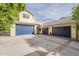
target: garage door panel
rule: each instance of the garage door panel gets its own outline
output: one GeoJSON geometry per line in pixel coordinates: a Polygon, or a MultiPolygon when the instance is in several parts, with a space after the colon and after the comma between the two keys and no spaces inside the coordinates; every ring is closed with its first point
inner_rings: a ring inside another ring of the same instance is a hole
{"type": "Polygon", "coordinates": [[[33,32],[33,26],[26,26],[20,25],[16,25],[16,35],[21,35],[32,34],[33,32]]]}
{"type": "Polygon", "coordinates": [[[49,35],[48,34],[48,28],[43,28],[43,29],[42,33],[45,34],[49,35]]]}
{"type": "Polygon", "coordinates": [[[67,27],[56,27],[52,29],[53,35],[65,37],[70,37],[71,35],[70,36],[71,32],[70,26],[67,27]]]}

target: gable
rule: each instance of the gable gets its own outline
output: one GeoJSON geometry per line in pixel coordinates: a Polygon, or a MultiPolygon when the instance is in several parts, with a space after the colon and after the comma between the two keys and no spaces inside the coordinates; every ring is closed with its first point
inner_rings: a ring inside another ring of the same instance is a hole
{"type": "Polygon", "coordinates": [[[35,22],[36,20],[34,16],[28,12],[27,11],[25,12],[20,12],[19,15],[19,22],[35,22]]]}

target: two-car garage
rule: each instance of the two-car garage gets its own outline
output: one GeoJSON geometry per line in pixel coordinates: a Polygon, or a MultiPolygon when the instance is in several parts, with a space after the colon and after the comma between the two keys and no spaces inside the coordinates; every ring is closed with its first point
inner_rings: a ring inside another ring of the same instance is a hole
{"type": "MultiPolygon", "coordinates": [[[[61,27],[52,27],[52,33],[51,34],[55,36],[67,37],[70,38],[71,36],[71,27],[69,26],[65,26],[61,27]]],[[[49,28],[43,28],[42,34],[46,34],[47,35],[49,31],[49,28]]]]}
{"type": "Polygon", "coordinates": [[[72,17],[64,17],[66,18],[61,18],[58,20],[45,23],[44,22],[43,28],[48,28],[48,35],[52,34],[50,35],[55,36],[60,36],[58,37],[62,36],[60,37],[66,37],[70,38],[74,40],[77,40],[78,36],[77,27],[77,25],[75,21],[70,18],[72,17]]]}
{"type": "Polygon", "coordinates": [[[71,27],[70,26],[67,26],[63,27],[53,27],[52,30],[52,34],[56,36],[69,37],[70,39],[71,35],[71,27]]]}
{"type": "Polygon", "coordinates": [[[24,35],[29,34],[33,34],[33,29],[34,31],[33,27],[33,26],[26,25],[28,26],[24,25],[16,25],[16,35],[24,35]]]}

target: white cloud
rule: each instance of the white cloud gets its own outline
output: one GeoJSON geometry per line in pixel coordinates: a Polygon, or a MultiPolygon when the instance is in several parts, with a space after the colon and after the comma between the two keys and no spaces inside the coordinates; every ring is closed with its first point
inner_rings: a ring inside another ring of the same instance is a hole
{"type": "Polygon", "coordinates": [[[47,5],[47,4],[40,4],[34,7],[34,6],[32,8],[34,8],[33,11],[34,11],[34,13],[40,21],[45,21],[46,20],[46,21],[50,21],[47,19],[56,20],[58,19],[65,16],[69,16],[71,14],[72,8],[75,4],[49,4],[47,5]],[[36,9],[35,8],[36,8],[36,9]],[[35,11],[34,10],[35,10],[35,11]]]}

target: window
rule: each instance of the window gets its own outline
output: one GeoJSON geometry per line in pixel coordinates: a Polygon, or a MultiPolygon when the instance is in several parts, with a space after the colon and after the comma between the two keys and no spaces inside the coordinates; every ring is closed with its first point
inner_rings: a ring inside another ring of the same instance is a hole
{"type": "Polygon", "coordinates": [[[29,18],[29,15],[25,14],[23,14],[23,18],[29,18]]]}

